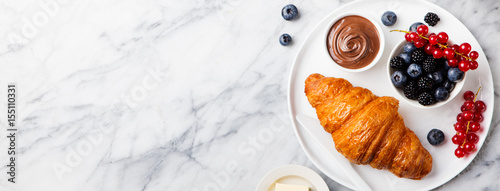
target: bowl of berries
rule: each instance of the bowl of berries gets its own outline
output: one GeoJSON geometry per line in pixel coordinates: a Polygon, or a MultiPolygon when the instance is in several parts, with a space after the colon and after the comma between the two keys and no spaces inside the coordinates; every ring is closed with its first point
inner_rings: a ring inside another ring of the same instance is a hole
{"type": "Polygon", "coordinates": [[[415,106],[421,108],[434,108],[444,105],[458,95],[464,84],[467,71],[476,69],[478,65],[476,61],[478,54],[476,51],[471,51],[471,47],[469,43],[455,44],[448,40],[448,35],[444,32],[434,33],[428,34],[428,28],[425,24],[421,24],[413,29],[415,31],[397,31],[406,33],[404,40],[395,46],[390,55],[390,59],[387,67],[389,78],[393,86],[393,88],[402,99],[415,106]]]}

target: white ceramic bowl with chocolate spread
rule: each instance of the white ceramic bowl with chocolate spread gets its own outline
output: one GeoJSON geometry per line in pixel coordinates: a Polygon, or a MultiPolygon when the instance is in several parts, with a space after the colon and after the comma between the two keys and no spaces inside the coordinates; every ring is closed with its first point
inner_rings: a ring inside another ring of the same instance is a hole
{"type": "Polygon", "coordinates": [[[327,29],[325,36],[327,54],[330,56],[335,66],[342,70],[350,72],[360,72],[368,70],[378,62],[383,53],[385,46],[385,42],[384,35],[378,23],[368,17],[357,14],[343,14],[332,20],[327,29]]]}

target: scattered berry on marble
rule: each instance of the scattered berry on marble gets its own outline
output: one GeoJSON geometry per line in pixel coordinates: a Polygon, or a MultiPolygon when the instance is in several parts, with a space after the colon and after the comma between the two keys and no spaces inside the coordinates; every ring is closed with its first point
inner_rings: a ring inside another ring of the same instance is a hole
{"type": "Polygon", "coordinates": [[[290,44],[291,44],[292,40],[292,38],[289,34],[285,33],[281,35],[279,39],[280,44],[284,46],[286,46],[290,44]]]}
{"type": "Polygon", "coordinates": [[[298,13],[299,15],[298,10],[296,6],[292,4],[288,4],[282,8],[282,17],[286,20],[292,20],[298,17],[298,13]]]}

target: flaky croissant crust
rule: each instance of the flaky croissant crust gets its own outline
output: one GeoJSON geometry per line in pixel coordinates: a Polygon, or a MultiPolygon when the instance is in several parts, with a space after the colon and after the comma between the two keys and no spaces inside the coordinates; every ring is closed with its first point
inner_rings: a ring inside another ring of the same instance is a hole
{"type": "Polygon", "coordinates": [[[317,115],[324,129],[331,134],[337,151],[342,154],[351,162],[357,164],[368,164],[374,168],[388,170],[399,177],[420,180],[432,170],[432,155],[423,147],[415,133],[405,126],[402,116],[398,113],[399,101],[392,97],[378,97],[369,90],[361,87],[353,87],[350,82],[342,78],[326,77],[320,74],[312,74],[305,80],[305,93],[309,102],[316,110],[317,115]]]}

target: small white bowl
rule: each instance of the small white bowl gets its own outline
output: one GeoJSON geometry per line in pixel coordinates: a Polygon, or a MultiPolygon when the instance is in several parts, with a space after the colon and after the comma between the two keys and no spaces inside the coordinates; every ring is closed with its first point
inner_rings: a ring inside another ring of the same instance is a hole
{"type": "Polygon", "coordinates": [[[435,104],[426,106],[419,104],[417,100],[412,100],[405,97],[404,93],[402,88],[397,88],[392,84],[391,77],[392,73],[396,70],[390,67],[390,61],[393,57],[397,56],[403,52],[404,52],[404,45],[409,42],[405,40],[403,40],[395,46],[391,52],[387,62],[388,79],[393,90],[397,92],[397,94],[400,98],[400,100],[404,100],[405,101],[411,105],[420,108],[426,108],[424,109],[436,108],[442,106],[446,104],[459,94],[459,93],[464,85],[464,83],[466,79],[466,75],[464,73],[464,77],[460,82],[456,83],[454,88],[450,94],[447,100],[443,101],[436,102],[435,104]]]}
{"type": "Polygon", "coordinates": [[[385,48],[385,39],[384,34],[379,24],[375,20],[368,16],[361,15],[357,13],[346,13],[337,16],[326,26],[328,26],[325,32],[324,31],[325,46],[324,51],[325,49],[327,56],[331,59],[334,66],[341,70],[349,72],[362,72],[367,70],[371,68],[375,65],[376,65],[382,56],[385,48]],[[331,29],[334,24],[341,19],[348,16],[359,16],[364,18],[370,21],[375,27],[378,33],[379,41],[379,48],[378,52],[376,56],[371,63],[367,65],[364,67],[356,69],[351,69],[343,67],[336,63],[331,56],[329,52],[327,43],[328,41],[328,36],[331,29]]]}

